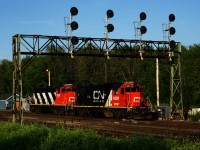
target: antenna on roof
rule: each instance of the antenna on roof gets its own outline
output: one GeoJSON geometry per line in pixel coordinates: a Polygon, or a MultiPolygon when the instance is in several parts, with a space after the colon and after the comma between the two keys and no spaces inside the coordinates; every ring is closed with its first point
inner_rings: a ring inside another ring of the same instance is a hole
{"type": "Polygon", "coordinates": [[[69,25],[68,27],[69,22],[69,18],[70,20],[69,16],[65,16],[67,17],[64,17],[64,24],[66,36],[68,36],[69,30],[69,25]]]}

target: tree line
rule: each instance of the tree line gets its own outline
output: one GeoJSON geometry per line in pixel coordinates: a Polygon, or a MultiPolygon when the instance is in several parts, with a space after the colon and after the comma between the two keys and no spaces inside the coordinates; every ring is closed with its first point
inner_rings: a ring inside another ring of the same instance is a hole
{"type": "MultiPolygon", "coordinates": [[[[100,57],[101,58],[93,57],[76,57],[73,59],[69,57],[57,56],[40,56],[35,58],[33,62],[24,70],[22,74],[23,84],[23,96],[32,95],[34,89],[40,87],[48,87],[48,74],[46,71],[46,69],[50,70],[51,74],[51,86],[60,86],[71,83],[76,85],[93,84],[102,84],[106,82],[111,83],[119,82],[130,81],[138,82],[142,86],[146,96],[150,99],[153,104],[156,104],[156,60],[151,58],[144,59],[143,61],[137,58],[112,58],[108,59],[100,57]]],[[[182,46],[182,63],[181,61],[182,69],[182,76],[183,102],[184,108],[196,107],[200,107],[200,61],[200,44],[195,44],[188,47],[182,46]]],[[[160,60],[159,62],[160,76],[159,74],[160,84],[160,103],[167,105],[169,105],[170,85],[170,65],[169,60],[160,60]]],[[[0,94],[5,94],[12,93],[12,82],[13,66],[12,61],[7,60],[3,59],[5,60],[1,60],[0,67],[0,94]]],[[[27,56],[22,59],[22,65],[27,63],[30,58],[31,57],[27,56]]],[[[49,51],[53,49],[47,48],[46,51],[49,51]]]]}

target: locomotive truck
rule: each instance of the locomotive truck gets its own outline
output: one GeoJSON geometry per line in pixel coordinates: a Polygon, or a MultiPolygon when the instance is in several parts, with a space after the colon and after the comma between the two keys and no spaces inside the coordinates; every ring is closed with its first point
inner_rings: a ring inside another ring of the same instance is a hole
{"type": "Polygon", "coordinates": [[[76,115],[85,116],[98,116],[103,117],[124,118],[128,118],[148,120],[157,119],[159,114],[155,111],[152,111],[150,108],[148,99],[144,97],[144,92],[142,92],[139,84],[132,82],[124,82],[122,83],[108,83],[101,85],[95,85],[91,84],[79,86],[76,87],[72,84],[65,84],[64,86],[58,87],[39,88],[34,90],[33,97],[33,102],[30,109],[33,112],[49,113],[60,114],[76,115]]]}

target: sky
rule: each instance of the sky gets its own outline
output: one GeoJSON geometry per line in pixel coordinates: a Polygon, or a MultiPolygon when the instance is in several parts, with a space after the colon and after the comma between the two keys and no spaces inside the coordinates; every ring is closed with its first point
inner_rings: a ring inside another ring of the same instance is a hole
{"type": "Polygon", "coordinates": [[[141,23],[147,27],[147,33],[142,36],[143,40],[148,40],[159,41],[163,40],[163,28],[162,24],[167,24],[169,14],[174,14],[176,18],[170,25],[176,29],[175,35],[172,35],[171,39],[181,43],[185,46],[187,46],[200,43],[200,16],[199,18],[200,10],[200,0],[0,0],[0,59],[7,59],[12,61],[12,37],[16,34],[30,34],[56,36],[66,36],[64,21],[64,17],[69,16],[71,7],[77,7],[79,11],[78,15],[73,17],[74,21],[78,22],[79,28],[73,32],[73,35],[80,37],[86,37],[101,38],[105,37],[105,19],[107,10],[110,9],[114,11],[114,17],[109,20],[115,27],[114,31],[109,34],[109,38],[122,39],[135,39],[134,25],[133,21],[139,21],[139,16],[141,12],[145,12],[148,18],[141,23]]]}

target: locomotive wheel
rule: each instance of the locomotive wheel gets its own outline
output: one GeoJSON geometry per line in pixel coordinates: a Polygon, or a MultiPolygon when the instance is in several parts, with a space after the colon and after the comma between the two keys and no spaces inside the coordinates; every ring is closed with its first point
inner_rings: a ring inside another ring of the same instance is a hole
{"type": "Polygon", "coordinates": [[[104,110],[104,116],[108,118],[112,118],[113,116],[113,114],[109,108],[108,110],[104,110]]]}
{"type": "Polygon", "coordinates": [[[113,118],[117,119],[121,119],[122,117],[122,112],[120,110],[116,109],[113,111],[113,118]]]}
{"type": "Polygon", "coordinates": [[[74,111],[72,110],[68,110],[68,115],[73,116],[74,115],[74,111]]]}

